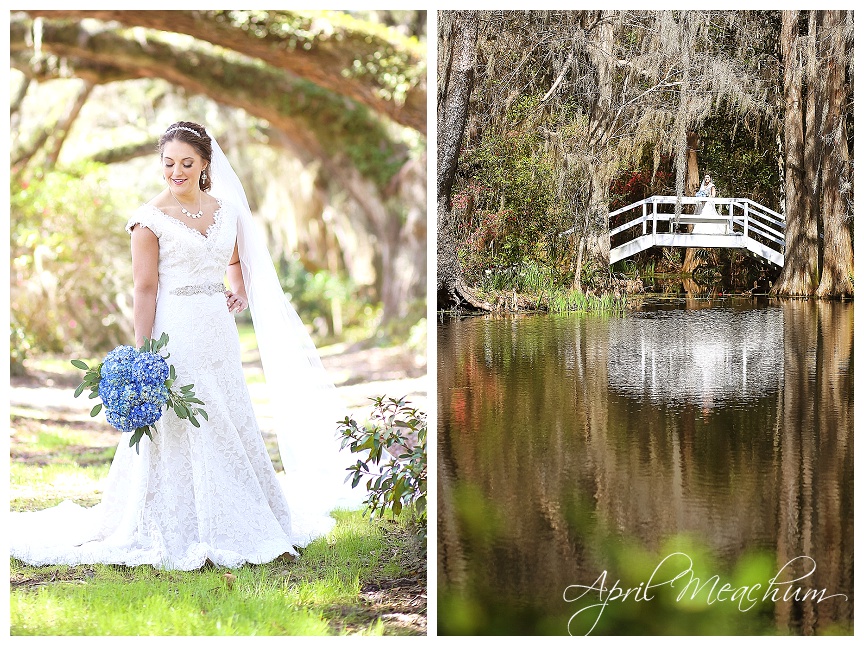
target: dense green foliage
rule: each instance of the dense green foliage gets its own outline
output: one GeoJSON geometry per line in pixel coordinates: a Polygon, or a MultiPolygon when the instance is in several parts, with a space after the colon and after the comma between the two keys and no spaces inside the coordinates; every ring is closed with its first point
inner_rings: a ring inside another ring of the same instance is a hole
{"type": "Polygon", "coordinates": [[[554,266],[561,256],[564,243],[557,235],[566,222],[566,214],[561,203],[556,199],[554,158],[544,152],[544,140],[538,129],[540,122],[530,114],[537,108],[538,97],[523,97],[507,114],[503,122],[465,150],[461,160],[460,181],[454,191],[453,200],[454,207],[463,211],[462,219],[465,235],[460,255],[466,277],[475,283],[488,272],[503,276],[525,261],[554,266]]]}
{"type": "Polygon", "coordinates": [[[344,329],[359,329],[364,330],[370,321],[375,321],[380,315],[380,306],[369,289],[364,290],[354,283],[350,277],[322,269],[311,271],[304,266],[298,254],[293,254],[289,259],[282,258],[279,264],[280,283],[297,311],[302,313],[303,319],[315,329],[318,338],[341,338],[344,329]]]}
{"type": "Polygon", "coordinates": [[[755,134],[722,114],[706,120],[701,136],[702,148],[699,152],[700,166],[711,175],[720,197],[743,196],[777,211],[781,210],[780,186],[782,181],[778,163],[779,154],[776,138],[766,129],[755,134]]]}

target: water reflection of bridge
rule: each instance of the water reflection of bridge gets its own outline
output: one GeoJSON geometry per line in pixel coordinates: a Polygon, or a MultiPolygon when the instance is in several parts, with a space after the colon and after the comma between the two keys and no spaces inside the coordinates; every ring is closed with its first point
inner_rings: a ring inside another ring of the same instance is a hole
{"type": "Polygon", "coordinates": [[[728,310],[679,310],[662,317],[658,312],[631,315],[628,320],[610,321],[608,371],[609,385],[612,390],[631,396],[646,397],[655,402],[683,403],[688,402],[709,407],[745,402],[777,391],[782,381],[783,369],[783,321],[781,308],[763,308],[744,311],[728,310]]]}

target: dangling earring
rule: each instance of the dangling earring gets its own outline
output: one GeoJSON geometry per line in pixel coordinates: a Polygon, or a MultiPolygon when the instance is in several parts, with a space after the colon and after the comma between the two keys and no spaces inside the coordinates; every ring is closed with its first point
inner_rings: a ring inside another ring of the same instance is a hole
{"type": "Polygon", "coordinates": [[[203,181],[206,181],[207,177],[206,170],[203,170],[202,173],[201,177],[203,181]]]}

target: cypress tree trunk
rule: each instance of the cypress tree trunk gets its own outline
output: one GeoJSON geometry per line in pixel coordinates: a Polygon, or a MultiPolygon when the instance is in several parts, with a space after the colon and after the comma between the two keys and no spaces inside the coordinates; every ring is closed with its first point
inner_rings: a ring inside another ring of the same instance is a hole
{"type": "Polygon", "coordinates": [[[772,290],[772,294],[784,296],[812,296],[818,284],[817,247],[815,219],[808,217],[809,210],[805,205],[806,192],[804,188],[804,131],[802,93],[802,66],[798,48],[798,25],[799,11],[782,11],[781,42],[781,54],[784,65],[784,141],[785,145],[786,243],[784,267],[777,282],[772,290]]]}
{"type": "MultiPolygon", "coordinates": [[[[698,132],[690,131],[687,135],[687,170],[685,184],[685,194],[689,196],[695,195],[701,182],[698,166],[698,156],[697,152],[699,145],[699,137],[698,132]]],[[[695,269],[704,264],[704,260],[697,252],[697,248],[686,248],[685,254],[681,269],[682,273],[691,274],[695,269]]]]}
{"type": "MultiPolygon", "coordinates": [[[[821,113],[822,84],[817,65],[816,43],[817,39],[817,11],[809,11],[808,22],[808,36],[805,49],[806,81],[806,110],[804,122],[804,187],[805,193],[802,197],[802,206],[806,211],[806,221],[809,227],[808,236],[817,241],[817,250],[819,235],[818,229],[820,197],[819,174],[821,147],[819,143],[820,134],[817,119],[817,113],[821,113]]],[[[817,273],[820,263],[821,248],[817,252],[817,273]]]]}
{"type": "Polygon", "coordinates": [[[819,297],[853,296],[853,252],[851,232],[842,188],[850,183],[850,164],[844,107],[847,101],[845,41],[843,35],[842,22],[844,18],[842,11],[826,11],[823,24],[822,39],[825,44],[827,70],[825,88],[826,116],[822,132],[822,139],[826,147],[822,162],[822,213],[824,237],[823,272],[817,293],[819,297]]]}

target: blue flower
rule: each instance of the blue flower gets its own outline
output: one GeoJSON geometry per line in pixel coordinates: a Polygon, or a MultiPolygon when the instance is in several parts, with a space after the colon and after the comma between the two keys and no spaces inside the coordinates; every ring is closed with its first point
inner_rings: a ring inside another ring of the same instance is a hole
{"type": "Polygon", "coordinates": [[[168,401],[169,391],[165,384],[171,370],[162,356],[156,353],[143,353],[130,346],[119,346],[106,355],[101,370],[98,391],[106,410],[106,417],[111,425],[124,432],[131,432],[139,428],[151,425],[161,417],[163,408],[168,401]]]}
{"type": "Polygon", "coordinates": [[[140,351],[131,346],[119,346],[107,354],[102,363],[97,367],[91,368],[81,360],[73,359],[72,364],[86,372],[84,379],[75,392],[75,397],[79,396],[87,387],[102,399],[102,403],[92,409],[91,416],[97,415],[100,409],[104,408],[108,422],[120,431],[133,433],[128,446],[134,446],[137,453],[140,440],[145,434],[152,438],[154,423],[160,419],[164,408],[172,408],[177,415],[189,419],[194,426],[200,426],[197,415],[208,418],[202,408],[195,408],[192,404],[204,405],[196,398],[191,384],[176,390],[168,387],[167,382],[173,370],[159,352],[168,342],[168,335],[163,333],[159,340],[147,342],[144,346],[153,351],[140,351]]]}

